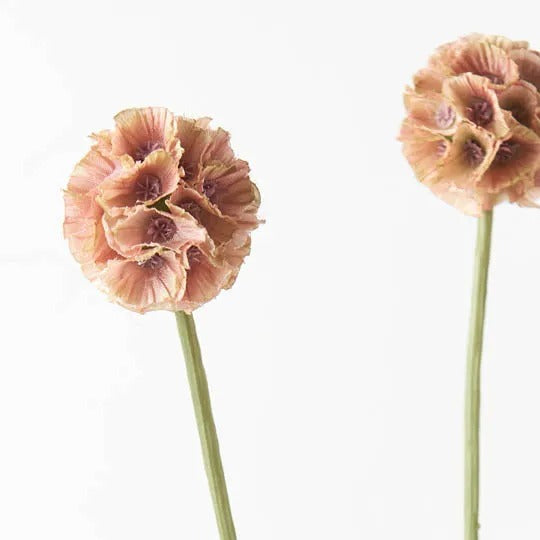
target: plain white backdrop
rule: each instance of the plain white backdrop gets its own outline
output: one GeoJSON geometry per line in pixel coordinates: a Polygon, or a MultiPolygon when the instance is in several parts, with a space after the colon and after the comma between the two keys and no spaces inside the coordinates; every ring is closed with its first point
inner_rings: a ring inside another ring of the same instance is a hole
{"type": "MultiPolygon", "coordinates": [[[[131,106],[159,105],[189,116],[209,116],[232,133],[235,152],[249,161],[263,197],[262,215],[268,223],[253,234],[253,250],[234,287],[196,313],[239,540],[455,540],[462,535],[462,420],[465,350],[475,222],[436,199],[415,181],[395,139],[403,113],[401,90],[437,45],[474,31],[507,35],[540,48],[536,2],[514,1],[504,7],[482,2],[389,2],[239,1],[0,1],[2,195],[0,415],[0,538],[7,540],[215,540],[217,536],[174,317],[165,312],[140,316],[111,304],[82,276],[62,237],[62,191],[72,168],[89,146],[88,133],[111,126],[114,113],[131,106]]],[[[540,369],[538,343],[540,292],[540,212],[507,206],[496,209],[483,375],[481,515],[482,540],[540,539],[540,369]]]]}

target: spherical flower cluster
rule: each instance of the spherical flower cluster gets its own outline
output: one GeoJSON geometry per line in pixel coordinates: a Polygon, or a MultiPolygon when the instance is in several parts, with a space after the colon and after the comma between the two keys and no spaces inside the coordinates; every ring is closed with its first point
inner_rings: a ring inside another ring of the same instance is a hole
{"type": "Polygon", "coordinates": [[[223,289],[231,287],[250,248],[250,232],[258,226],[259,192],[249,176],[249,165],[236,157],[230,147],[229,134],[221,129],[211,129],[207,118],[194,120],[175,116],[165,108],[127,109],[115,116],[115,128],[92,135],[94,143],[91,149],[75,167],[65,192],[65,210],[64,233],[74,257],[81,264],[84,274],[109,294],[112,299],[127,308],[141,313],[158,309],[189,312],[213,298],[223,289]]]}
{"type": "Polygon", "coordinates": [[[468,214],[476,216],[505,200],[525,206],[536,206],[534,201],[540,194],[540,53],[529,49],[527,43],[512,41],[502,37],[473,34],[438,48],[426,67],[414,75],[414,88],[407,88],[404,97],[407,115],[402,125],[400,137],[405,155],[419,180],[426,185],[439,197],[468,214]]]}

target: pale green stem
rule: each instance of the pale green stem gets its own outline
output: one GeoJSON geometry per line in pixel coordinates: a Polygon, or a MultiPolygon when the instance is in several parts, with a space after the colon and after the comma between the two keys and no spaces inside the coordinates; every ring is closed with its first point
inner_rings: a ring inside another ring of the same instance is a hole
{"type": "Polygon", "coordinates": [[[467,360],[465,403],[465,540],[478,540],[479,518],[479,450],[481,361],[482,353],[488,271],[490,255],[492,223],[492,211],[486,212],[478,219],[471,306],[467,360]]]}
{"type": "Polygon", "coordinates": [[[178,330],[182,344],[191,392],[202,450],[204,463],[208,480],[221,540],[236,540],[236,535],[230,507],[215,425],[213,418],[207,380],[201,357],[201,353],[193,317],[183,312],[176,312],[176,318],[178,330]]]}

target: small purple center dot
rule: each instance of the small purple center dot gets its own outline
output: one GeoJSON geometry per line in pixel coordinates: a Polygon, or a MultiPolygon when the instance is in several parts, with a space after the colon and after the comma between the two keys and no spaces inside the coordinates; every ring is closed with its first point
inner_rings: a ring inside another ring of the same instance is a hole
{"type": "Polygon", "coordinates": [[[505,141],[501,143],[495,157],[495,161],[498,163],[506,163],[511,160],[514,156],[519,147],[518,143],[510,141],[505,141]]]}
{"type": "Polygon", "coordinates": [[[160,255],[156,254],[144,261],[139,263],[139,267],[140,266],[144,268],[153,270],[161,268],[165,263],[165,261],[160,255]]]}
{"type": "Polygon", "coordinates": [[[472,139],[468,139],[463,146],[463,150],[467,161],[473,168],[481,164],[485,157],[485,151],[481,145],[476,141],[472,139]]]}
{"type": "Polygon", "coordinates": [[[447,129],[451,127],[454,123],[455,119],[455,112],[450,106],[445,103],[440,105],[435,114],[435,119],[437,126],[441,129],[447,129]]]}
{"type": "Polygon", "coordinates": [[[155,216],[151,218],[147,231],[147,236],[149,240],[155,243],[162,243],[170,241],[174,236],[177,230],[176,224],[171,218],[159,215],[161,216],[155,216]]]}
{"type": "Polygon", "coordinates": [[[147,141],[140,146],[134,151],[133,156],[136,161],[143,161],[151,153],[156,150],[164,148],[162,142],[152,141],[147,141]]]}
{"type": "Polygon", "coordinates": [[[493,108],[491,104],[486,100],[482,98],[475,98],[467,109],[470,118],[473,122],[482,127],[486,126],[492,121],[493,117],[493,108]]]}
{"type": "Polygon", "coordinates": [[[159,178],[153,175],[149,174],[144,174],[139,177],[136,183],[136,188],[135,192],[138,201],[146,201],[153,200],[159,197],[162,193],[162,189],[161,182],[159,178]]]}

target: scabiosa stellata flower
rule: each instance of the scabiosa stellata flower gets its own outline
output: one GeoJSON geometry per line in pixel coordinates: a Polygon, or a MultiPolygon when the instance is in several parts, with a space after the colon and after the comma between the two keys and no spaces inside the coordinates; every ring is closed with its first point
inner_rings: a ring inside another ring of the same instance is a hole
{"type": "Polygon", "coordinates": [[[85,275],[108,293],[111,299],[128,309],[142,313],[152,310],[169,310],[175,312],[178,330],[181,339],[206,469],[221,540],[235,540],[236,536],[210,403],[210,398],[192,311],[215,297],[222,290],[231,287],[245,258],[250,253],[250,234],[260,223],[257,217],[260,201],[259,192],[250,178],[248,163],[235,157],[227,131],[211,128],[209,118],[192,119],[176,116],[164,108],[127,109],[115,116],[115,127],[92,135],[94,142],[90,150],[75,167],[65,192],[64,233],[74,257],[80,264],[85,275]]]}
{"type": "Polygon", "coordinates": [[[166,108],[127,109],[115,116],[115,128],[92,135],[94,143],[87,155],[77,164],[69,180],[65,196],[65,214],[64,231],[74,257],[81,265],[85,275],[108,293],[112,299],[125,307],[140,312],[159,309],[190,312],[233,284],[243,260],[250,250],[250,232],[258,226],[257,212],[260,202],[258,190],[250,178],[248,162],[236,158],[231,148],[229,134],[221,129],[211,129],[208,118],[194,120],[175,116],[166,108]]]}
{"type": "Polygon", "coordinates": [[[523,206],[540,207],[536,201],[540,196],[540,53],[529,49],[526,41],[512,41],[503,37],[473,34],[439,47],[429,60],[427,66],[414,75],[413,86],[406,89],[404,98],[407,115],[401,126],[400,139],[403,144],[403,151],[417,178],[437,196],[467,214],[478,218],[478,226],[470,323],[465,401],[465,540],[478,540],[479,480],[479,433],[480,369],[492,228],[493,208],[505,200],[523,206]]]}
{"type": "Polygon", "coordinates": [[[505,200],[525,206],[535,205],[534,198],[538,193],[537,172],[540,168],[540,53],[529,49],[527,42],[510,40],[502,37],[474,34],[439,47],[429,60],[427,67],[415,73],[413,87],[407,88],[404,97],[407,116],[403,122],[400,135],[404,153],[419,180],[431,189],[433,193],[467,214],[478,216],[505,200]]]}

